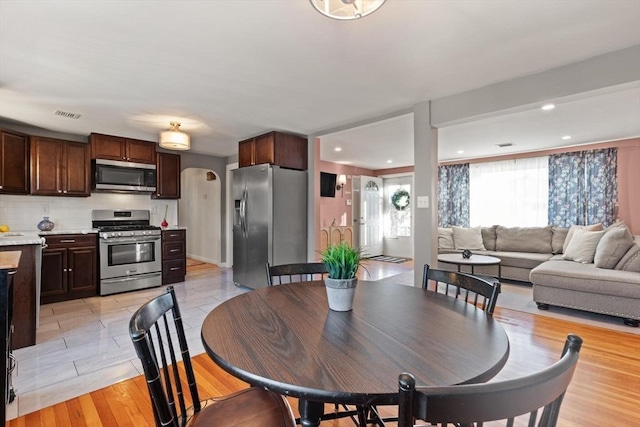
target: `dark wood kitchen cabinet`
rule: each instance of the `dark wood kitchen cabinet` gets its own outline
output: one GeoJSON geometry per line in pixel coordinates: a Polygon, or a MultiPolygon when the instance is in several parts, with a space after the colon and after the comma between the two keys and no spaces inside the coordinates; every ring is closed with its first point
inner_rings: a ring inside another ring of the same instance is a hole
{"type": "Polygon", "coordinates": [[[180,188],[180,155],[158,152],[157,154],[156,169],[157,179],[156,188],[156,192],[152,194],[152,198],[159,199],[178,199],[181,197],[180,188]]]}
{"type": "Polygon", "coordinates": [[[88,297],[97,296],[98,270],[97,241],[97,234],[77,235],[72,234],[68,235],[49,235],[45,237],[48,246],[43,250],[42,259],[41,304],[56,302],[88,297]]]}
{"type": "Polygon", "coordinates": [[[156,144],[153,142],[95,133],[90,133],[91,159],[101,159],[127,161],[137,163],[154,164],[156,161],[156,144]]]}
{"type": "Polygon", "coordinates": [[[90,196],[91,183],[90,174],[91,170],[89,144],[42,137],[31,137],[30,157],[31,175],[31,194],[36,195],[61,196],[71,196],[86,197],[90,196]]]}
{"type": "Polygon", "coordinates": [[[268,164],[277,165],[285,168],[303,170],[307,170],[307,147],[308,143],[306,138],[291,134],[274,131],[266,134],[262,135],[239,142],[239,148],[238,155],[239,167],[243,167],[261,164],[268,164]]]}
{"type": "Polygon", "coordinates": [[[162,230],[162,285],[185,281],[186,273],[186,230],[182,229],[174,230],[162,230]]]}
{"type": "Polygon", "coordinates": [[[29,194],[29,136],[21,133],[3,129],[0,129],[0,194],[29,194]]]}

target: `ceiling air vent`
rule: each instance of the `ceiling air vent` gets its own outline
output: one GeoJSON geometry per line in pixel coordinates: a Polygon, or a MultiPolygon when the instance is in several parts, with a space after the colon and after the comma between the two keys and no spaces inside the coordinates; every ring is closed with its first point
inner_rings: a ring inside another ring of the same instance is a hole
{"type": "Polygon", "coordinates": [[[512,142],[508,142],[510,143],[495,144],[499,147],[502,148],[515,146],[516,145],[512,142]]]}
{"type": "Polygon", "coordinates": [[[54,114],[60,116],[73,119],[79,119],[81,116],[81,114],[79,114],[68,112],[57,110],[56,110],[54,114]]]}

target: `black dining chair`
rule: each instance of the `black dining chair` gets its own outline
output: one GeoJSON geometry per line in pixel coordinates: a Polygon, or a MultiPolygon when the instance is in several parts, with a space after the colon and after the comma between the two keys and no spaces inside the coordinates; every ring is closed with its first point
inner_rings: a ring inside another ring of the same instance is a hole
{"type": "Polygon", "coordinates": [[[501,382],[441,387],[416,387],[414,377],[408,373],[403,373],[399,377],[398,427],[414,427],[416,419],[444,427],[450,424],[461,427],[482,426],[483,422],[502,420],[505,424],[499,425],[513,426],[516,419],[531,427],[552,427],[556,426],[563,398],[571,381],[578,361],[582,340],[578,335],[568,335],[560,360],[543,370],[524,377],[501,382]]]}
{"type": "Polygon", "coordinates": [[[322,280],[328,272],[326,266],[322,263],[303,263],[285,264],[272,266],[268,263],[266,263],[267,282],[268,286],[278,285],[284,283],[290,283],[303,281],[322,280]]]}
{"type": "Polygon", "coordinates": [[[457,298],[461,298],[465,301],[479,307],[492,316],[497,302],[499,293],[501,292],[500,283],[497,279],[485,276],[481,276],[430,268],[428,264],[425,264],[423,270],[422,287],[428,290],[443,293],[457,298]],[[434,285],[430,286],[430,282],[434,285]]]}
{"type": "Polygon", "coordinates": [[[156,426],[187,427],[229,427],[244,426],[267,427],[295,427],[295,419],[287,400],[280,395],[257,387],[252,387],[224,396],[200,401],[196,380],[188,349],[180,312],[173,287],[169,286],[165,293],[144,304],[132,315],[129,326],[130,335],[137,354],[141,361],[151,401],[156,426]],[[187,407],[189,401],[193,402],[191,407],[187,407]],[[178,363],[182,359],[182,366],[178,363]]]}

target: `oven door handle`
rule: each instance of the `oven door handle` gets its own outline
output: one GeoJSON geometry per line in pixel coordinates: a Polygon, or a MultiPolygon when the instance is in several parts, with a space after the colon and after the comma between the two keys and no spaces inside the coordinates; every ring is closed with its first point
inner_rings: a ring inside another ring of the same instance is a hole
{"type": "Polygon", "coordinates": [[[138,275],[128,276],[120,278],[110,279],[103,279],[102,278],[101,283],[105,284],[125,282],[137,279],[145,278],[149,278],[161,276],[163,274],[160,272],[154,272],[152,273],[146,273],[138,275]]]}
{"type": "Polygon", "coordinates": [[[107,245],[113,243],[141,243],[155,241],[160,240],[162,236],[154,236],[150,237],[146,237],[140,238],[142,237],[120,238],[122,237],[104,239],[103,237],[99,243],[107,245]]]}

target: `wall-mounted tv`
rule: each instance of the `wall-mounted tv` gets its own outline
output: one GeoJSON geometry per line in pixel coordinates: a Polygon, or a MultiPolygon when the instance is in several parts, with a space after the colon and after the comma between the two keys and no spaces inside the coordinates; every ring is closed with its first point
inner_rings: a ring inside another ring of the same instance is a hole
{"type": "Polygon", "coordinates": [[[321,197],[335,197],[337,175],[332,173],[320,172],[320,193],[321,197]]]}

